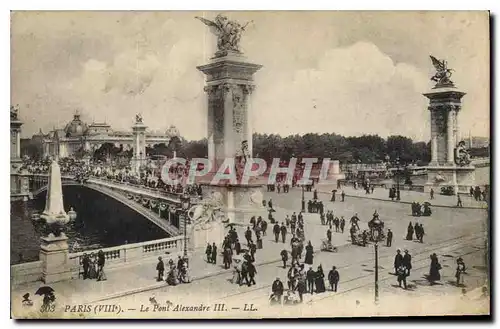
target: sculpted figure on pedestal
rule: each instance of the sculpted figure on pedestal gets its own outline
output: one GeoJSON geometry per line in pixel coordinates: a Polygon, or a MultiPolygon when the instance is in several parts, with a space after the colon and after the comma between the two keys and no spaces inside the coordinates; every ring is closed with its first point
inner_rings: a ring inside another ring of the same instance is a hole
{"type": "Polygon", "coordinates": [[[465,142],[464,141],[460,141],[456,149],[455,157],[455,161],[457,165],[462,166],[466,166],[470,164],[471,162],[470,156],[468,151],[465,146],[465,142]]]}
{"type": "Polygon", "coordinates": [[[241,52],[240,49],[240,42],[242,33],[250,22],[247,22],[244,26],[235,21],[230,20],[225,16],[220,14],[212,21],[198,16],[194,17],[202,21],[206,25],[210,27],[210,31],[218,37],[217,43],[217,47],[219,51],[225,51],[229,50],[237,52],[241,52]]]}
{"type": "Polygon", "coordinates": [[[439,60],[433,56],[431,54],[430,56],[431,60],[436,70],[436,72],[432,78],[430,79],[435,82],[436,82],[436,87],[449,85],[453,86],[453,82],[450,79],[453,70],[452,69],[448,69],[447,65],[447,61],[443,60],[439,60]]]}

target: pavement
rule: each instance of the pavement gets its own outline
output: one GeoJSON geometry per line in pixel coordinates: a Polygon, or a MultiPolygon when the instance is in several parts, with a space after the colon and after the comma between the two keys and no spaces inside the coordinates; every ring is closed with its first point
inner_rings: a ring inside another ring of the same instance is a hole
{"type": "MultiPolygon", "coordinates": [[[[368,194],[361,188],[355,189],[351,186],[344,186],[343,189],[347,198],[351,197],[372,199],[382,201],[409,204],[413,202],[418,202],[421,204],[424,202],[429,202],[432,206],[430,207],[449,207],[453,208],[457,207],[457,196],[448,196],[437,193],[434,194],[434,199],[430,200],[430,194],[416,191],[404,190],[400,190],[400,201],[392,201],[389,197],[389,190],[384,188],[378,187],[375,188],[373,193],[368,194]]],[[[476,201],[472,196],[460,194],[463,208],[483,209],[487,209],[487,203],[484,201],[476,201]]],[[[318,185],[316,187],[319,193],[329,195],[328,201],[331,197],[331,191],[335,188],[318,185]]],[[[341,190],[342,189],[337,189],[336,198],[336,202],[340,202],[341,198],[341,190]]]]}
{"type": "MultiPolygon", "coordinates": [[[[374,198],[349,197],[343,202],[329,202],[330,195],[321,193],[319,197],[324,203],[326,209],[333,210],[336,216],[344,216],[347,222],[355,212],[361,220],[361,229],[366,228],[373,212],[377,210],[385,224],[385,228],[391,228],[394,233],[393,247],[380,246],[381,294],[389,295],[394,294],[394,277],[389,274],[396,248],[409,249],[414,258],[414,268],[420,268],[420,272],[408,279],[417,281],[413,283],[418,289],[404,290],[404,296],[415,298],[412,294],[423,296],[441,294],[440,290],[457,292],[457,288],[446,282],[453,279],[455,258],[462,255],[471,271],[466,279],[467,290],[485,283],[486,277],[485,246],[487,227],[486,210],[448,207],[436,207],[431,217],[412,217],[409,206],[400,202],[382,202],[374,198]],[[442,286],[429,288],[425,286],[421,273],[428,270],[428,257],[431,252],[438,252],[445,273],[442,286]],[[404,240],[409,221],[423,223],[426,233],[423,244],[404,240]]],[[[264,248],[256,253],[257,272],[257,286],[239,287],[228,282],[232,275],[232,271],[223,269],[221,255],[217,265],[209,264],[204,260],[203,252],[198,251],[189,258],[193,282],[172,287],[162,282],[156,282],[156,259],[146,260],[140,263],[107,272],[108,281],[98,282],[91,280],[74,280],[50,285],[56,292],[60,305],[91,303],[104,304],[114,303],[136,305],[148,304],[152,295],[158,300],[168,300],[183,303],[213,303],[221,300],[228,305],[244,308],[243,301],[266,306],[272,281],[278,276],[285,282],[286,270],[282,268],[279,253],[285,247],[289,250],[289,244],[274,243],[272,233],[272,225],[268,225],[268,234],[263,240],[264,248]]],[[[373,247],[361,247],[350,245],[347,230],[344,234],[333,232],[333,244],[339,248],[337,253],[317,252],[314,258],[314,266],[321,264],[326,272],[334,265],[340,268],[342,289],[347,300],[360,291],[371,296],[362,301],[374,300],[370,291],[373,281],[373,247]]],[[[283,222],[285,214],[298,213],[300,208],[301,191],[293,188],[288,194],[269,192],[264,193],[267,201],[271,196],[276,209],[275,218],[283,222]]],[[[320,249],[321,240],[326,237],[326,227],[321,225],[318,214],[305,214],[305,228],[306,240],[310,239],[316,252],[320,249]]],[[[42,283],[33,283],[12,288],[13,310],[20,302],[23,294],[29,291],[36,303],[41,303],[41,298],[33,294],[42,283]]],[[[336,293],[328,293],[306,297],[305,302],[324,303],[323,298],[336,293]]],[[[235,310],[230,316],[240,317],[249,315],[235,310]]],[[[192,314],[192,316],[208,317],[213,314],[192,314]]],[[[306,200],[312,199],[312,192],[306,192],[306,200]]],[[[240,239],[245,241],[241,226],[239,233],[240,239]]],[[[61,316],[76,316],[69,313],[61,316]]],[[[292,311],[289,316],[298,315],[292,311]]],[[[280,315],[287,316],[281,311],[280,315]]]]}

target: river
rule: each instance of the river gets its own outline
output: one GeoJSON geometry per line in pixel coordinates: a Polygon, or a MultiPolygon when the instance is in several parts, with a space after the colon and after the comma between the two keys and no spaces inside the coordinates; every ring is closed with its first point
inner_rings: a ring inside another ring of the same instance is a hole
{"type": "MultiPolygon", "coordinates": [[[[66,233],[69,239],[70,251],[75,242],[84,250],[90,250],[121,245],[127,243],[143,242],[168,237],[167,233],[122,203],[93,190],[78,186],[64,186],[63,191],[65,208],[67,212],[72,206],[77,213],[77,219],[67,224],[66,233]]],[[[44,209],[46,193],[42,193],[37,199],[26,202],[11,202],[11,264],[33,261],[39,260],[41,225],[31,220],[31,215],[36,212],[41,213],[44,209]]]]}

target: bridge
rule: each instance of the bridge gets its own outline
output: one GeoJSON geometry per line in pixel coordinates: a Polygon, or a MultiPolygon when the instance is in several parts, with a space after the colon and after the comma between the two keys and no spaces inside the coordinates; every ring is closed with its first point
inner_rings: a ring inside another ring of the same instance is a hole
{"type": "MultiPolygon", "coordinates": [[[[176,236],[183,232],[185,223],[179,219],[178,212],[180,208],[180,195],[124,182],[114,181],[92,177],[87,180],[83,183],[76,180],[73,176],[63,175],[61,178],[63,186],[79,186],[94,190],[118,201],[132,209],[158,226],[171,236],[176,236]]],[[[32,174],[30,178],[30,189],[34,198],[47,190],[48,174],[32,174]]],[[[194,204],[198,202],[199,198],[191,197],[191,203],[194,204]]]]}

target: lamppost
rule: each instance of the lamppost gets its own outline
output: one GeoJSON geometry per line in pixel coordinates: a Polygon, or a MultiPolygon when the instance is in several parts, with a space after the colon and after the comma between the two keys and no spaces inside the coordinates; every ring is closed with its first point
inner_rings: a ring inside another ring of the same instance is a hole
{"type": "Polygon", "coordinates": [[[375,253],[375,303],[378,303],[379,297],[379,292],[378,271],[379,268],[378,263],[378,243],[381,237],[381,231],[383,224],[378,217],[372,221],[373,237],[375,244],[374,243],[375,253]]]}
{"type": "Polygon", "coordinates": [[[188,215],[188,211],[190,207],[190,196],[185,193],[183,194],[182,194],[180,198],[181,204],[181,220],[183,220],[184,226],[184,258],[186,259],[188,258],[187,245],[187,233],[188,215]]]}

